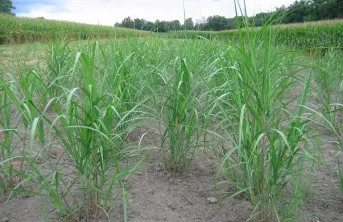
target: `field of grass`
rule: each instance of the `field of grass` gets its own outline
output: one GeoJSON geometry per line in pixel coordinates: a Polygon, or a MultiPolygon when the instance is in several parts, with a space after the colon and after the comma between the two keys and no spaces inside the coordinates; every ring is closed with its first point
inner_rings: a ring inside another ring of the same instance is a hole
{"type": "MultiPolygon", "coordinates": [[[[343,103],[343,68],[342,53],[339,47],[342,40],[338,34],[342,28],[335,22],[319,29],[327,33],[324,37],[327,42],[312,41],[318,37],[319,28],[315,26],[293,26],[276,29],[272,27],[263,27],[257,31],[224,32],[215,34],[217,38],[184,39],[148,37],[142,38],[129,36],[98,41],[75,41],[59,40],[22,46],[0,46],[0,199],[6,199],[9,204],[24,195],[28,199],[38,197],[41,201],[41,220],[48,221],[60,218],[66,221],[93,221],[116,220],[118,213],[124,221],[132,220],[141,221],[140,217],[130,218],[132,199],[128,199],[128,187],[136,171],[148,168],[145,164],[155,160],[152,164],[154,171],[145,170],[145,177],[155,172],[157,165],[162,175],[169,175],[171,181],[182,185],[182,174],[190,170],[200,156],[216,165],[216,171],[210,179],[215,188],[225,185],[225,195],[220,201],[220,205],[229,198],[249,203],[250,207],[244,220],[265,221],[301,221],[309,217],[322,215],[326,212],[308,210],[307,204],[318,195],[335,197],[334,201],[341,203],[343,179],[341,160],[342,111],[343,103]],[[297,34],[311,39],[311,43],[301,42],[301,48],[313,48],[318,51],[317,56],[310,56],[296,50],[297,34]],[[318,182],[318,178],[330,173],[328,193],[318,193],[315,188],[324,184],[318,182]],[[148,143],[144,142],[150,131],[155,130],[154,138],[148,143]],[[321,47],[329,47],[323,55],[321,47]],[[235,41],[223,42],[224,37],[235,41]],[[138,131],[138,137],[131,136],[138,131]]],[[[8,34],[22,25],[23,32],[33,33],[29,38],[36,39],[34,33],[47,34],[41,38],[52,38],[54,33],[62,33],[58,38],[78,28],[83,29],[86,34],[95,33],[113,34],[113,29],[95,26],[90,30],[85,26],[67,29],[73,25],[66,23],[59,32],[53,21],[39,21],[50,25],[42,31],[29,29],[29,20],[13,18],[15,25],[5,25],[8,34]]],[[[333,205],[330,212],[335,217],[341,217],[340,206],[333,205]]],[[[217,221],[228,221],[225,213],[217,221]]],[[[159,217],[164,208],[154,210],[159,217]]],[[[189,205],[197,205],[194,201],[187,199],[189,205]]],[[[167,203],[169,208],[178,209],[173,204],[167,203]]],[[[186,199],[193,193],[184,193],[186,199]]],[[[231,212],[230,205],[225,211],[231,212]]],[[[206,206],[211,211],[216,209],[206,206]]],[[[19,38],[11,36],[14,41],[19,38]]]]}
{"type": "Polygon", "coordinates": [[[150,32],[140,31],[122,28],[116,28],[108,26],[94,25],[83,24],[79,23],[50,20],[39,18],[34,19],[30,18],[18,17],[6,15],[0,15],[0,44],[11,44],[26,43],[38,41],[47,41],[55,39],[65,39],[69,40],[74,39],[84,39],[107,38],[135,36],[137,37],[150,35],[150,32]]]}

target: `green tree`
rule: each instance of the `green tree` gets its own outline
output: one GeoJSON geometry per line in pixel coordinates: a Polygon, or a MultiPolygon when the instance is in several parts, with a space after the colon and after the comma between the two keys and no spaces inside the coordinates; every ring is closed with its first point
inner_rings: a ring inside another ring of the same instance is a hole
{"type": "Polygon", "coordinates": [[[211,16],[207,18],[207,22],[210,30],[217,31],[228,29],[228,19],[222,16],[216,15],[215,16],[211,16]]]}
{"type": "Polygon", "coordinates": [[[181,28],[181,24],[179,20],[174,20],[170,22],[171,28],[171,30],[180,30],[181,28]]]}
{"type": "Polygon", "coordinates": [[[308,21],[327,20],[325,19],[343,18],[343,0],[299,0],[301,1],[296,0],[294,3],[287,8],[287,14],[284,21],[286,23],[291,23],[308,21]]]}
{"type": "Polygon", "coordinates": [[[336,14],[336,8],[339,7],[338,1],[336,0],[312,0],[312,8],[314,11],[314,13],[313,13],[316,20],[331,19],[339,17],[336,14]]]}
{"type": "MultiPolygon", "coordinates": [[[[161,32],[161,26],[160,28],[161,24],[161,21],[158,19],[156,19],[154,23],[154,30],[153,31],[157,32],[161,32]]],[[[164,29],[165,28],[162,28],[162,32],[164,29]]]]}
{"type": "Polygon", "coordinates": [[[153,30],[155,27],[154,23],[150,21],[147,21],[147,22],[143,28],[143,30],[149,31],[153,31],[153,30]]]}
{"type": "Polygon", "coordinates": [[[187,30],[193,30],[194,26],[194,24],[192,18],[189,18],[185,20],[183,27],[184,28],[187,30]]]}
{"type": "Polygon", "coordinates": [[[159,28],[158,26],[159,29],[159,32],[167,32],[169,27],[168,24],[168,22],[167,22],[163,20],[163,22],[162,20],[159,24],[159,28]]]}
{"type": "Polygon", "coordinates": [[[307,20],[314,20],[312,19],[305,19],[311,17],[311,2],[308,0],[299,0],[301,1],[296,1],[287,8],[287,15],[285,19],[285,23],[296,23],[303,22],[307,20]]]}
{"type": "Polygon", "coordinates": [[[134,20],[132,20],[130,16],[128,17],[123,19],[122,23],[122,27],[129,28],[133,29],[134,27],[134,20]]]}
{"type": "Polygon", "coordinates": [[[15,9],[11,0],[0,0],[0,14],[4,13],[13,14],[12,11],[14,9],[15,9]]]}
{"type": "Polygon", "coordinates": [[[145,26],[147,22],[145,19],[141,19],[137,18],[135,19],[134,20],[134,25],[135,29],[142,30],[144,30],[144,26],[145,26]]]}
{"type": "Polygon", "coordinates": [[[343,0],[336,0],[336,7],[335,5],[336,17],[339,18],[343,18],[343,0]]]}

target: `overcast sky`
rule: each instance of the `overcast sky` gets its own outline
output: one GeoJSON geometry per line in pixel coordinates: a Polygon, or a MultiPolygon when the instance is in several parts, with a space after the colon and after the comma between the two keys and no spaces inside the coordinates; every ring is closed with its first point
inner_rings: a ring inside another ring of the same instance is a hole
{"type": "MultiPolygon", "coordinates": [[[[183,0],[68,0],[12,0],[13,4],[16,8],[15,12],[17,16],[34,17],[38,17],[42,16],[47,19],[65,20],[93,24],[112,25],[116,22],[121,22],[122,19],[128,16],[132,18],[144,18],[150,21],[155,21],[156,19],[168,21],[178,19],[183,23],[183,0]]],[[[235,17],[234,4],[234,0],[184,0],[186,13],[186,17],[192,17],[194,21],[203,17],[207,17],[213,15],[219,15],[227,17],[235,17]]],[[[267,12],[283,5],[288,6],[296,0],[246,0],[248,12],[251,15],[261,12],[267,12]]]]}

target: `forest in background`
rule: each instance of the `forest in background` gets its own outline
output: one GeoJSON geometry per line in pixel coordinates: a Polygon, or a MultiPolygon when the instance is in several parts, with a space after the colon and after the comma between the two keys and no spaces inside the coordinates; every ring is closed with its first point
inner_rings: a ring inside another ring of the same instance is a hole
{"type": "MultiPolygon", "coordinates": [[[[299,23],[304,22],[326,20],[341,18],[343,18],[343,0],[297,0],[288,7],[284,6],[277,8],[271,12],[263,12],[249,18],[252,23],[256,26],[262,26],[264,23],[272,21],[281,24],[299,23]]],[[[121,23],[115,23],[115,26],[140,30],[164,32],[183,30],[219,31],[236,29],[238,22],[244,18],[241,16],[237,16],[233,18],[227,18],[223,16],[215,15],[207,18],[204,17],[195,21],[191,18],[187,18],[182,24],[179,20],[165,21],[157,20],[154,22],[139,18],[132,19],[130,16],[123,19],[121,23]]]]}

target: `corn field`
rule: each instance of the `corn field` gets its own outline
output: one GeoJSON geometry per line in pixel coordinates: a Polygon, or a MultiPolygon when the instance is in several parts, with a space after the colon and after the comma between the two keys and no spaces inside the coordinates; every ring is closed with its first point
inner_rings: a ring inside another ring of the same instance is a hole
{"type": "MultiPolygon", "coordinates": [[[[274,33],[276,44],[283,45],[293,49],[306,49],[310,50],[318,47],[327,48],[333,47],[336,48],[343,48],[343,20],[333,20],[331,21],[327,21],[308,23],[281,25],[273,25],[271,29],[274,33]]],[[[249,30],[243,29],[239,32],[236,30],[232,30],[216,32],[208,31],[177,31],[168,33],[167,36],[171,38],[197,38],[216,39],[225,41],[229,41],[237,43],[242,35],[244,36],[253,31],[258,33],[261,29],[261,27],[250,28],[249,30]]],[[[244,24],[242,24],[243,28],[244,24]]]]}
{"type": "Polygon", "coordinates": [[[77,39],[89,39],[104,38],[133,36],[144,36],[149,35],[150,32],[138,31],[122,28],[116,28],[107,26],[83,24],[79,23],[49,20],[42,18],[37,18],[33,19],[29,18],[17,17],[6,15],[0,15],[0,44],[6,43],[10,44],[21,43],[25,43],[39,41],[48,41],[54,39],[64,39],[68,40],[77,39]]]}

